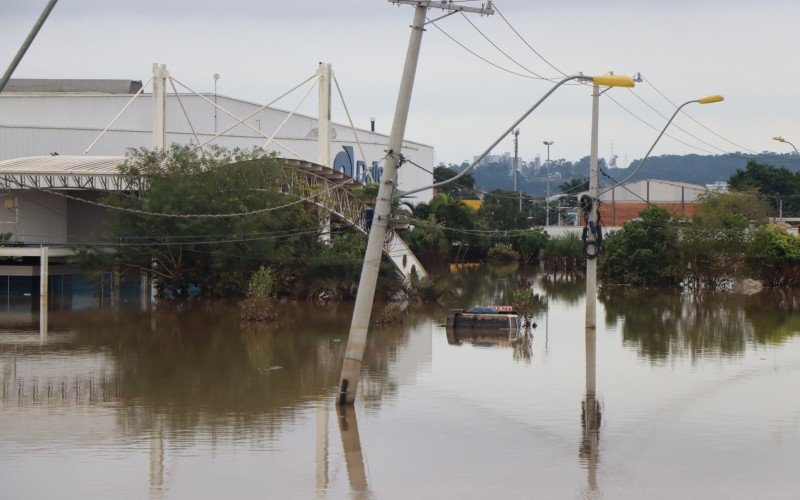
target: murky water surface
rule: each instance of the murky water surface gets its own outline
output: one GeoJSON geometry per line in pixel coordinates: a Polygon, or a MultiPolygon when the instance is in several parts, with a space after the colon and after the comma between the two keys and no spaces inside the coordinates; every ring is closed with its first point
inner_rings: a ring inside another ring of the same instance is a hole
{"type": "Polygon", "coordinates": [[[52,330],[44,343],[29,325],[32,316],[1,315],[0,498],[586,498],[800,498],[800,295],[765,293],[754,296],[720,295],[695,299],[673,291],[613,290],[601,292],[595,349],[585,335],[583,282],[545,282],[538,276],[504,270],[472,269],[454,277],[464,305],[506,303],[517,280],[528,278],[549,303],[537,316],[532,338],[513,342],[505,336],[449,339],[443,326],[447,309],[436,305],[411,306],[405,326],[373,328],[355,409],[340,411],[333,405],[352,304],[285,306],[281,322],[271,327],[241,328],[233,307],[199,306],[153,315],[111,310],[51,314],[52,330]]]}

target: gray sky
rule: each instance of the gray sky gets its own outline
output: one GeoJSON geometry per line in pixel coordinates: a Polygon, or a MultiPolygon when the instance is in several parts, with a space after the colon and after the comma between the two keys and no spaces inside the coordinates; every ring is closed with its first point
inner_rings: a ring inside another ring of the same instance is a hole
{"type": "MultiPolygon", "coordinates": [[[[220,73],[219,93],[265,103],[314,72],[318,61],[332,62],[356,124],[367,128],[370,116],[376,116],[379,130],[389,132],[413,9],[408,6],[395,7],[384,0],[308,0],[304,2],[279,2],[275,0],[139,0],[135,3],[98,0],[61,0],[14,76],[38,78],[115,78],[148,79],[152,61],[166,63],[173,76],[198,90],[211,90],[213,73],[220,73]]],[[[723,137],[755,151],[787,149],[769,139],[777,133],[800,143],[800,66],[796,61],[800,44],[800,3],[795,0],[679,0],[647,2],[629,0],[537,2],[526,0],[499,0],[496,5],[525,38],[557,67],[566,72],[634,74],[638,72],[674,101],[681,102],[713,93],[725,94],[725,103],[687,108],[691,115],[723,137]]],[[[510,75],[478,60],[431,27],[425,34],[407,133],[408,138],[435,145],[437,161],[457,162],[480,152],[551,85],[547,82],[510,75]]],[[[591,99],[585,86],[563,87],[521,126],[520,153],[525,160],[544,152],[542,140],[555,140],[551,156],[577,159],[589,152],[591,99]]],[[[642,157],[657,133],[606,99],[601,102],[601,156],[610,157],[612,140],[620,161],[642,157]]],[[[0,4],[0,64],[5,68],[43,7],[46,0],[3,0],[0,4]]],[[[513,58],[538,74],[557,75],[514,35],[499,16],[469,18],[513,58]]],[[[526,73],[485,41],[459,14],[443,20],[439,25],[479,54],[508,69],[526,73]]],[[[739,149],[684,117],[675,123],[713,146],[706,145],[672,127],[669,134],[713,153],[739,149]]],[[[641,118],[660,128],[665,121],[624,88],[608,92],[641,118]]],[[[672,114],[672,107],[645,82],[635,92],[664,115],[672,114]]],[[[665,137],[654,154],[702,152],[665,137]]],[[[296,93],[278,104],[291,110],[302,95],[296,93]]],[[[300,109],[316,115],[315,97],[300,109]]],[[[344,123],[343,108],[334,104],[334,119],[344,123]]],[[[509,138],[495,152],[512,151],[509,138]]]]}

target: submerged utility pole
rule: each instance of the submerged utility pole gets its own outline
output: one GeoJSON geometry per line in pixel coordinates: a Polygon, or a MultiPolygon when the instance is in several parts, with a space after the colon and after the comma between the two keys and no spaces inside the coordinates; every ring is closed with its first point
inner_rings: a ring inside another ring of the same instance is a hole
{"type": "Polygon", "coordinates": [[[589,229],[585,243],[585,251],[587,255],[586,296],[586,318],[585,323],[587,336],[594,336],[596,327],[597,276],[597,257],[600,249],[597,237],[602,229],[597,226],[599,197],[598,166],[599,103],[601,94],[599,85],[593,85],[592,104],[591,145],[589,193],[591,200],[588,216],[588,223],[589,229]]]}
{"type": "Polygon", "coordinates": [[[408,0],[389,0],[391,3],[413,5],[415,10],[405,63],[402,77],[382,176],[379,180],[379,188],[367,245],[364,257],[357,295],[340,379],[340,392],[336,402],[341,405],[354,403],[364,353],[366,347],[369,323],[388,222],[391,212],[391,202],[394,192],[397,169],[402,163],[402,147],[421,44],[428,9],[432,7],[450,11],[447,15],[459,12],[473,12],[483,14],[493,14],[490,1],[486,7],[477,8],[436,1],[408,0]]]}

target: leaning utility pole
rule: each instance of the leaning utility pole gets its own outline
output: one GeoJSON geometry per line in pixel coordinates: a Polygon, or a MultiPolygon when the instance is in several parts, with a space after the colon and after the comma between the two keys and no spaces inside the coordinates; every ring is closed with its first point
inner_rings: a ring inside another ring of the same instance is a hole
{"type": "Polygon", "coordinates": [[[50,0],[44,9],[39,18],[33,27],[4,74],[0,80],[0,92],[2,92],[14,72],[51,12],[55,6],[58,0],[50,0]]]}
{"type": "Polygon", "coordinates": [[[472,12],[482,14],[492,14],[491,1],[484,7],[478,8],[437,1],[407,0],[388,0],[392,3],[413,5],[415,9],[414,18],[402,77],[382,176],[379,180],[379,188],[362,268],[340,380],[340,392],[336,402],[341,405],[354,403],[364,353],[367,341],[368,329],[385,237],[391,212],[391,202],[394,192],[397,169],[402,163],[402,148],[413,86],[425,23],[428,9],[432,7],[450,11],[446,16],[459,12],[472,12]]]}
{"type": "Polygon", "coordinates": [[[517,195],[519,202],[519,211],[522,212],[522,205],[521,194],[519,184],[519,178],[518,155],[518,137],[520,132],[519,129],[515,129],[513,133],[514,137],[514,161],[513,165],[514,171],[514,189],[517,193],[517,195]]]}

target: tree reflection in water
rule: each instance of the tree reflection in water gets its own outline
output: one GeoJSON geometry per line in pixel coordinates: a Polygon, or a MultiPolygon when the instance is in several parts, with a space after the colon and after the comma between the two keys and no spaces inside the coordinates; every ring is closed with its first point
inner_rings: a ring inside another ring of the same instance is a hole
{"type": "MultiPolygon", "coordinates": [[[[172,440],[179,432],[181,440],[203,433],[231,439],[273,437],[285,423],[294,420],[309,402],[330,398],[336,390],[352,303],[318,306],[306,304],[287,306],[280,320],[274,325],[239,326],[238,309],[218,304],[192,306],[180,312],[165,309],[154,314],[155,331],[151,331],[150,315],[132,316],[117,324],[97,311],[81,316],[70,328],[77,333],[74,349],[107,350],[113,359],[115,371],[113,384],[119,397],[121,426],[130,435],[149,435],[156,429],[172,440]]],[[[415,324],[430,320],[431,315],[424,311],[413,317],[405,328],[376,330],[370,337],[364,364],[363,405],[378,405],[397,394],[396,383],[387,376],[387,368],[399,348],[408,343],[408,333],[415,324]]]]}
{"type": "Polygon", "coordinates": [[[656,361],[665,360],[672,356],[688,356],[692,359],[711,356],[728,356],[741,355],[748,343],[779,343],[800,332],[800,295],[785,291],[765,291],[753,296],[719,293],[691,294],[672,289],[667,290],[620,287],[604,287],[599,296],[606,309],[606,325],[620,326],[624,343],[637,349],[640,356],[656,361]]]}

